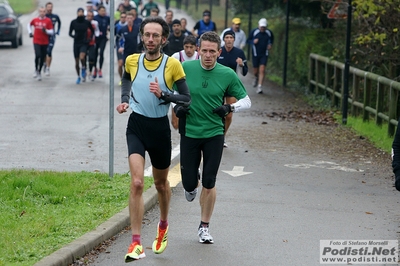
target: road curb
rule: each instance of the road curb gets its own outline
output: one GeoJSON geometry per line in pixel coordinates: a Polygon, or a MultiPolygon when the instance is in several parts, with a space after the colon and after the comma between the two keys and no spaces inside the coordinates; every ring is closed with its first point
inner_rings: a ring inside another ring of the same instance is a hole
{"type": "MultiPolygon", "coordinates": [[[[123,210],[116,214],[93,230],[87,233],[70,243],[42,259],[33,266],[67,266],[72,264],[79,258],[83,257],[100,244],[121,232],[126,227],[130,225],[129,208],[127,207],[123,209],[123,210]]],[[[154,184],[143,193],[144,207],[145,213],[154,207],[158,201],[157,191],[154,184]]],[[[173,151],[173,157],[171,161],[170,169],[179,163],[179,153],[174,155],[173,151]]],[[[151,175],[145,172],[150,172],[151,166],[144,172],[146,176],[151,175]]]]}
{"type": "MultiPolygon", "coordinates": [[[[76,259],[84,256],[100,244],[121,232],[126,227],[130,225],[129,212],[129,208],[127,207],[124,209],[110,218],[110,219],[100,225],[94,230],[85,234],[79,238],[70,243],[34,264],[36,266],[52,266],[69,265],[73,263],[76,259]]],[[[155,206],[157,202],[157,193],[154,184],[143,194],[145,211],[146,212],[155,206]]]]}

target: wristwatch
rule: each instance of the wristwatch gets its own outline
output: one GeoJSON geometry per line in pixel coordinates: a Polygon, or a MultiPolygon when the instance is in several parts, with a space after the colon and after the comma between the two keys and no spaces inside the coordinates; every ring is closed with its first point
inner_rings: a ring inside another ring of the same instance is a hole
{"type": "Polygon", "coordinates": [[[235,112],[235,107],[232,103],[230,106],[231,110],[231,112],[235,112]]]}

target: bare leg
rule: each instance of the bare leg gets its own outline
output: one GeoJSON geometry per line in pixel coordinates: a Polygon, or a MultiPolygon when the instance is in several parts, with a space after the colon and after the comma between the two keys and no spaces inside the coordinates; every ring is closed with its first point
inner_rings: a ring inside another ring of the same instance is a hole
{"type": "Polygon", "coordinates": [[[211,189],[207,189],[203,187],[201,193],[200,197],[201,215],[201,221],[209,223],[212,215],[216,200],[216,187],[215,187],[211,189]]]}
{"type": "Polygon", "coordinates": [[[258,68],[254,67],[253,68],[253,73],[257,78],[258,76],[259,68],[257,67],[258,68]]]}
{"type": "Polygon", "coordinates": [[[144,168],[145,160],[141,155],[137,154],[131,154],[129,157],[129,164],[131,175],[131,181],[129,201],[129,209],[131,226],[131,230],[133,235],[140,235],[141,233],[142,221],[144,213],[144,203],[142,195],[144,186],[144,168]]]}
{"type": "Polygon", "coordinates": [[[262,86],[264,80],[265,72],[265,65],[260,65],[259,68],[258,81],[258,85],[261,86],[262,86]]]}
{"type": "Polygon", "coordinates": [[[86,53],[80,53],[80,57],[81,65],[82,68],[86,68],[86,53]]]}
{"type": "Polygon", "coordinates": [[[52,57],[48,56],[46,56],[46,67],[49,68],[50,68],[51,63],[52,61],[52,57]]]}
{"type": "Polygon", "coordinates": [[[168,217],[169,207],[171,195],[171,191],[170,186],[168,179],[168,174],[169,168],[164,169],[160,170],[153,167],[153,171],[154,183],[158,193],[159,206],[160,210],[160,219],[164,221],[167,221],[168,217]]]}

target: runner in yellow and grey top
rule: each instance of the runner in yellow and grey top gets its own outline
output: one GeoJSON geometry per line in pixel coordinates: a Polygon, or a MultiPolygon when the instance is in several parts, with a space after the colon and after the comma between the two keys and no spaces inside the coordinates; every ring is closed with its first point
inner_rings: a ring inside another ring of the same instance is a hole
{"type": "Polygon", "coordinates": [[[160,220],[158,224],[156,237],[151,248],[155,254],[163,253],[168,243],[168,216],[171,191],[167,177],[171,160],[171,132],[167,114],[170,103],[174,102],[181,106],[189,106],[191,100],[188,87],[185,78],[185,74],[179,61],[162,54],[161,50],[169,35],[169,27],[162,17],[149,17],[144,20],[140,27],[141,36],[145,50],[144,54],[134,54],[127,57],[125,65],[125,72],[122,78],[121,103],[116,108],[119,114],[126,112],[129,106],[132,110],[126,130],[126,134],[129,158],[128,156],[131,178],[131,184],[129,200],[129,208],[132,236],[132,241],[125,256],[125,263],[144,258],[145,254],[141,240],[141,230],[144,211],[143,189],[144,179],[145,151],[148,152],[153,168],[154,183],[158,193],[160,213],[160,220]],[[173,94],[173,87],[177,90],[179,94],[173,94]]]}
{"type": "MultiPolygon", "coordinates": [[[[179,91],[179,83],[185,83],[185,74],[179,61],[164,54],[161,54],[160,57],[154,60],[150,60],[146,59],[145,54],[134,54],[127,57],[125,65],[125,71],[124,78],[133,82],[129,89],[130,93],[129,106],[135,112],[148,117],[161,117],[167,115],[170,102],[188,102],[187,97],[188,92],[179,91]],[[159,99],[148,93],[147,88],[151,82],[155,81],[156,77],[159,82],[158,84],[164,95],[169,95],[167,99],[159,99]],[[174,87],[180,94],[173,94],[173,84],[176,83],[174,87]]],[[[122,102],[127,102],[128,96],[126,89],[126,86],[123,86],[123,95],[122,102]]]]}

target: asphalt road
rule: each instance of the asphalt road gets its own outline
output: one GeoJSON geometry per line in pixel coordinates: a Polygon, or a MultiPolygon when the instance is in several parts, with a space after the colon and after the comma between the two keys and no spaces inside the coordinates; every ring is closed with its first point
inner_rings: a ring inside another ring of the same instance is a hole
{"type": "MultiPolygon", "coordinates": [[[[286,130],[296,130],[297,124],[273,120],[261,114],[274,111],[297,100],[291,93],[267,82],[265,94],[257,95],[251,85],[251,75],[243,80],[253,104],[251,111],[235,114],[227,140],[229,147],[225,149],[217,181],[217,202],[210,226],[215,245],[203,245],[198,243],[197,235],[200,213],[198,199],[191,203],[186,202],[179,181],[173,191],[169,221],[170,225],[168,249],[161,255],[152,254],[151,247],[159,217],[157,206],[146,213],[143,225],[142,239],[147,258],[133,263],[137,265],[319,265],[320,251],[320,240],[398,240],[400,206],[398,194],[393,187],[393,180],[388,177],[391,169],[376,165],[372,161],[348,160],[341,154],[326,154],[325,150],[302,150],[287,144],[280,133],[286,130]]],[[[56,41],[50,78],[43,76],[42,82],[32,79],[34,57],[32,44],[25,30],[23,47],[15,49],[0,45],[0,126],[0,168],[21,168],[28,169],[109,172],[109,75],[95,81],[76,85],[72,44],[72,40],[68,35],[69,22],[75,17],[77,7],[84,6],[85,1],[68,1],[54,0],[54,12],[60,15],[63,23],[61,34],[56,41]]],[[[92,265],[125,265],[124,258],[131,237],[129,231],[117,234],[116,239],[106,251],[98,255],[92,265]]],[[[115,114],[114,172],[128,172],[124,132],[128,115],[115,114]]],[[[115,73],[115,105],[119,103],[120,91],[117,85],[118,77],[115,73]]],[[[179,166],[175,160],[171,171],[176,179],[179,166]]],[[[178,145],[179,135],[173,132],[173,146],[178,145]]],[[[109,74],[108,55],[103,72],[109,74]]],[[[32,18],[27,16],[22,18],[24,25],[32,18]]]]}

